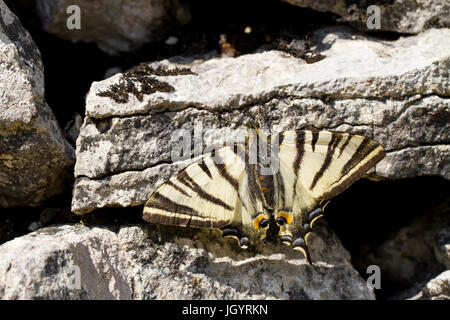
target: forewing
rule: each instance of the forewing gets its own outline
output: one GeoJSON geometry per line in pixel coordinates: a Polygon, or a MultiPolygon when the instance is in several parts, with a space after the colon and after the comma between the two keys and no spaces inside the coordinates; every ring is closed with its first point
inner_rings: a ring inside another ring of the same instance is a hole
{"type": "Polygon", "coordinates": [[[366,173],[368,169],[372,167],[385,156],[384,148],[376,141],[360,135],[341,132],[298,130],[284,132],[281,140],[280,151],[280,158],[285,159],[285,163],[294,173],[298,183],[315,199],[328,199],[337,195],[366,173]]]}
{"type": "Polygon", "coordinates": [[[201,163],[192,163],[157,189],[148,200],[144,208],[143,219],[153,223],[206,228],[219,228],[229,225],[234,218],[236,212],[242,213],[242,203],[239,198],[239,185],[245,174],[245,163],[232,147],[224,147],[202,158],[201,163]]]}

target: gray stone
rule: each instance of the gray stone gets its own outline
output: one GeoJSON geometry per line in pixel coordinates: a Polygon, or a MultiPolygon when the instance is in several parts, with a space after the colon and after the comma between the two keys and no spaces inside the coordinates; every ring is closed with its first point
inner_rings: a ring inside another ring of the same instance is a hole
{"type": "Polygon", "coordinates": [[[100,228],[89,229],[81,226],[68,226],[45,228],[15,239],[0,246],[0,298],[6,299],[126,299],[131,297],[131,287],[124,274],[125,267],[122,252],[116,239],[115,234],[108,230],[100,228]],[[81,277],[82,288],[78,291],[76,277],[78,273],[81,277]]]}
{"type": "Polygon", "coordinates": [[[82,118],[78,113],[74,113],[72,119],[68,122],[64,128],[64,137],[69,141],[74,143],[75,145],[76,140],[78,137],[82,123],[82,118]]]}
{"type": "Polygon", "coordinates": [[[222,240],[220,234],[213,230],[192,230],[172,227],[138,226],[123,226],[117,231],[106,227],[87,227],[79,225],[51,226],[0,245],[0,298],[5,299],[225,299],[374,299],[374,293],[350,264],[350,256],[324,221],[319,221],[310,239],[310,248],[314,265],[308,265],[301,254],[282,244],[270,244],[241,251],[233,240],[222,240]],[[80,285],[77,289],[76,274],[80,275],[80,285]]]}
{"type": "Polygon", "coordinates": [[[428,282],[422,291],[424,299],[437,300],[450,300],[450,269],[440,274],[438,277],[437,277],[428,282]]]}
{"type": "Polygon", "coordinates": [[[39,51],[29,35],[5,4],[0,0],[0,151],[0,207],[27,206],[35,206],[40,204],[46,199],[62,191],[67,179],[71,179],[75,154],[73,149],[64,138],[55,118],[44,98],[44,88],[43,67],[39,51]]]}
{"type": "Polygon", "coordinates": [[[133,0],[125,1],[117,0],[107,1],[75,0],[48,0],[46,1],[36,1],[36,9],[44,30],[59,37],[73,41],[93,42],[97,44],[99,48],[111,54],[115,54],[132,50],[145,42],[160,39],[171,26],[187,24],[190,20],[190,10],[188,6],[177,0],[133,0]],[[67,22],[72,13],[67,13],[67,8],[72,5],[77,5],[81,11],[80,29],[68,29],[67,22]]]}
{"type": "Polygon", "coordinates": [[[417,283],[411,288],[391,298],[397,300],[401,299],[416,300],[450,300],[450,270],[448,270],[443,272],[436,277],[426,282],[422,283],[417,283]]]}
{"type": "Polygon", "coordinates": [[[127,79],[135,86],[135,92],[142,90],[142,84],[124,74],[117,74],[105,80],[93,83],[86,101],[86,114],[77,143],[76,179],[72,202],[72,210],[77,213],[86,213],[105,206],[126,206],[143,204],[154,190],[169,177],[189,162],[171,162],[171,152],[176,142],[170,140],[175,129],[185,129],[192,133],[194,128],[203,128],[202,146],[219,145],[228,137],[238,136],[241,129],[256,119],[259,109],[268,126],[275,131],[315,127],[363,134],[380,142],[387,151],[387,157],[368,173],[374,179],[394,179],[430,175],[436,175],[450,179],[450,86],[449,82],[450,50],[450,29],[433,29],[419,35],[392,41],[382,41],[354,33],[346,28],[318,29],[312,40],[318,52],[326,56],[323,60],[310,64],[280,51],[268,51],[231,58],[217,58],[189,61],[180,57],[151,64],[153,68],[164,66],[170,70],[189,67],[192,72],[179,75],[146,75],[160,81],[158,85],[172,90],[139,95],[127,93],[121,103],[104,94],[114,86],[123,85],[127,79]]]}
{"type": "Polygon", "coordinates": [[[445,266],[447,268],[446,269],[450,270],[450,228],[449,228],[439,231],[435,236],[435,240],[434,253],[438,262],[445,266]]]}
{"type": "Polygon", "coordinates": [[[30,224],[28,228],[28,230],[32,232],[37,230],[38,229],[42,227],[42,226],[41,222],[38,221],[37,223],[36,221],[31,223],[30,224]]]}
{"type": "Polygon", "coordinates": [[[438,274],[449,269],[448,261],[450,245],[450,224],[448,203],[445,203],[428,212],[423,216],[415,220],[409,225],[392,234],[386,241],[370,251],[363,260],[365,265],[375,264],[380,267],[384,281],[388,282],[397,286],[416,288],[423,287],[423,282],[428,282],[438,274]]]}
{"type": "Polygon", "coordinates": [[[364,31],[372,30],[367,27],[368,17],[372,15],[373,11],[367,13],[369,5],[377,5],[380,9],[380,31],[391,31],[395,32],[416,34],[431,28],[446,28],[450,27],[450,4],[448,0],[426,0],[418,1],[414,0],[370,1],[363,0],[355,1],[337,0],[333,1],[325,0],[282,0],[288,3],[298,6],[312,9],[320,11],[328,11],[341,16],[343,21],[349,22],[364,31]]]}

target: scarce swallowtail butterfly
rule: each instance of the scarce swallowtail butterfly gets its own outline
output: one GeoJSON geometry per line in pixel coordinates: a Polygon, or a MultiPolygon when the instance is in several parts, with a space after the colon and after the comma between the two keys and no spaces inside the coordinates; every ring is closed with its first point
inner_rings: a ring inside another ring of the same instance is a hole
{"type": "Polygon", "coordinates": [[[200,161],[194,162],[159,187],[151,196],[144,206],[143,219],[151,223],[200,228],[217,228],[221,230],[224,237],[234,237],[243,250],[257,241],[264,239],[269,228],[276,228],[279,240],[295,249],[302,251],[310,265],[311,260],[308,248],[308,237],[316,220],[322,216],[325,201],[340,193],[363,175],[385,156],[385,151],[379,143],[364,136],[342,132],[307,130],[286,131],[278,134],[264,134],[262,130],[250,128],[245,144],[236,144],[218,149],[202,157],[200,161]],[[269,162],[263,157],[253,157],[256,149],[267,149],[273,161],[269,162]]]}

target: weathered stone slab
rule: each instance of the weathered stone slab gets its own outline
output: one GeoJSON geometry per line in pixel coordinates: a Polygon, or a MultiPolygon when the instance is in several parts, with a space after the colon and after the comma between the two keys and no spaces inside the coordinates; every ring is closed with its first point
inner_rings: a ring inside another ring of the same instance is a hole
{"type": "Polygon", "coordinates": [[[371,1],[359,0],[354,1],[336,0],[332,1],[326,0],[282,0],[288,3],[298,6],[312,9],[320,11],[328,11],[337,14],[342,17],[342,20],[348,22],[362,30],[367,31],[387,31],[416,34],[431,28],[446,28],[450,27],[450,3],[446,0],[424,0],[420,1],[412,0],[371,1]],[[375,27],[373,17],[375,13],[374,8],[368,8],[373,5],[379,7],[379,29],[370,29],[375,27]],[[368,19],[370,28],[367,25],[368,19]]]}
{"type": "Polygon", "coordinates": [[[30,36],[4,3],[0,0],[0,160],[0,207],[29,206],[35,206],[40,204],[46,199],[62,191],[65,185],[66,180],[72,178],[72,170],[75,159],[75,152],[65,139],[51,110],[45,100],[43,67],[39,51],[30,36]]]}
{"type": "Polygon", "coordinates": [[[56,226],[45,228],[8,242],[0,246],[0,299],[227,299],[374,299],[374,293],[349,263],[350,256],[325,222],[318,222],[315,233],[310,237],[310,249],[315,265],[308,265],[302,255],[286,246],[272,244],[249,251],[241,251],[232,240],[223,242],[214,231],[189,231],[162,227],[158,230],[153,226],[122,226],[118,232],[104,227],[86,227],[78,225],[56,226]]]}
{"type": "Polygon", "coordinates": [[[71,208],[78,213],[86,213],[101,207],[137,205],[144,203],[155,188],[185,164],[171,162],[171,152],[178,141],[172,141],[172,134],[178,129],[185,129],[193,135],[201,129],[203,146],[222,144],[225,139],[238,135],[241,129],[256,119],[259,109],[270,129],[279,131],[314,127],[359,133],[375,139],[385,147],[388,155],[370,173],[370,177],[394,179],[435,174],[450,179],[450,99],[449,69],[450,63],[450,29],[433,29],[419,35],[392,41],[381,41],[356,34],[345,28],[317,30],[313,39],[318,51],[327,58],[312,64],[278,51],[268,51],[231,58],[200,60],[183,64],[183,59],[159,62],[147,67],[147,74],[141,74],[146,80],[128,76],[135,73],[118,74],[101,82],[94,82],[87,97],[86,117],[77,142],[76,180],[71,208]],[[151,94],[141,94],[144,81],[150,81],[151,94]],[[110,93],[115,90],[123,95],[115,97],[110,93]],[[169,70],[165,76],[159,71],[165,68],[169,70]],[[136,94],[121,89],[132,88],[136,94]],[[178,74],[181,68],[190,70],[178,74]],[[155,90],[160,86],[162,91],[155,90]]]}

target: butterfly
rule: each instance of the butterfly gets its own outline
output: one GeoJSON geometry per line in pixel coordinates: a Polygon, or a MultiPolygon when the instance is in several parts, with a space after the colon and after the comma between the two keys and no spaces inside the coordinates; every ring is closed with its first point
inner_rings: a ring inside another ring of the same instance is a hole
{"type": "Polygon", "coordinates": [[[320,130],[298,130],[267,134],[262,129],[249,129],[245,144],[228,145],[203,156],[200,160],[189,165],[162,185],[150,197],[143,208],[143,219],[151,223],[198,228],[216,228],[221,230],[224,237],[231,237],[237,240],[240,248],[245,249],[251,245],[266,238],[269,228],[275,228],[280,241],[303,253],[308,263],[312,264],[308,246],[308,238],[317,219],[321,217],[327,201],[340,193],[363,175],[386,155],[383,147],[376,141],[360,135],[342,132],[320,130]]]}

